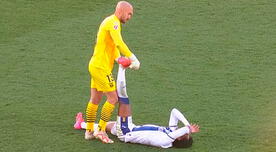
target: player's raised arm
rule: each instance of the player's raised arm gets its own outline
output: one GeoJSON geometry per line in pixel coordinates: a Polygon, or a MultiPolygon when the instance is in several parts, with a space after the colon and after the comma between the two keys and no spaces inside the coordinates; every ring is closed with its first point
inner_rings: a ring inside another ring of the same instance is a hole
{"type": "Polygon", "coordinates": [[[186,126],[190,126],[190,124],[183,114],[178,110],[175,108],[173,109],[172,109],[169,122],[169,126],[177,126],[178,122],[179,121],[180,121],[186,126]]]}

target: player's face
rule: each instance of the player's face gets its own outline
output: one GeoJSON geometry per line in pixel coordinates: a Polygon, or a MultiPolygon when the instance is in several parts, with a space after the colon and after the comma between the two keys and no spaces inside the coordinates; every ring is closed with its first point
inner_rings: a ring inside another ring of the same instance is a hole
{"type": "Polygon", "coordinates": [[[126,23],[129,19],[130,20],[133,14],[133,9],[130,7],[128,8],[123,12],[121,20],[122,23],[126,23]]]}

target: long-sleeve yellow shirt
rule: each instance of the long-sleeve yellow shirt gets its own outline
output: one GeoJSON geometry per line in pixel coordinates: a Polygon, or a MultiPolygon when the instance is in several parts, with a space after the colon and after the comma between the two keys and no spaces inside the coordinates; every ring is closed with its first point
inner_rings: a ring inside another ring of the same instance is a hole
{"type": "Polygon", "coordinates": [[[127,57],[131,57],[132,53],[124,42],[121,35],[121,24],[119,20],[115,15],[112,15],[108,17],[104,19],[104,20],[101,24],[98,31],[96,44],[94,50],[93,56],[91,58],[89,66],[92,66],[106,70],[110,73],[112,71],[115,59],[119,57],[120,53],[127,57]]]}

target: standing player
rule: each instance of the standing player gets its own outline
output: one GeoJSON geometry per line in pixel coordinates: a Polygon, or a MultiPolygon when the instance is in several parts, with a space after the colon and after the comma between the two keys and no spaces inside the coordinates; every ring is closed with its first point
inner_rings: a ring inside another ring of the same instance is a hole
{"type": "MultiPolygon", "coordinates": [[[[126,90],[125,69],[119,67],[117,82],[117,88],[119,99],[119,109],[117,118],[117,122],[109,122],[107,127],[107,131],[111,131],[112,134],[117,136],[121,141],[133,143],[137,143],[159,147],[164,148],[174,147],[181,148],[191,147],[193,140],[189,134],[199,132],[199,126],[194,124],[190,124],[186,119],[183,114],[178,111],[175,107],[171,112],[170,116],[169,125],[168,127],[159,126],[155,125],[149,125],[151,124],[145,125],[137,126],[132,123],[131,110],[126,90]],[[185,127],[178,128],[178,123],[179,121],[183,123],[185,127]]],[[[76,129],[86,128],[86,124],[83,120],[81,113],[78,113],[74,127],[76,129]]]]}
{"type": "Polygon", "coordinates": [[[112,74],[113,65],[120,55],[120,53],[127,57],[131,59],[131,63],[130,68],[135,69],[135,70],[139,69],[140,63],[133,53],[132,53],[124,42],[121,35],[121,23],[126,23],[132,17],[133,13],[133,8],[131,4],[125,1],[119,1],[114,14],[104,19],[100,26],[98,31],[96,44],[94,49],[94,53],[89,63],[89,70],[91,77],[91,96],[86,109],[87,126],[85,134],[85,139],[89,140],[95,137],[100,139],[105,143],[113,143],[112,139],[109,139],[105,131],[106,125],[110,118],[114,109],[114,105],[118,102],[118,97],[116,92],[115,83],[112,74]],[[98,106],[102,98],[103,94],[107,96],[107,100],[103,106],[101,113],[98,130],[94,130],[94,123],[96,119],[97,112],[98,106]]]}

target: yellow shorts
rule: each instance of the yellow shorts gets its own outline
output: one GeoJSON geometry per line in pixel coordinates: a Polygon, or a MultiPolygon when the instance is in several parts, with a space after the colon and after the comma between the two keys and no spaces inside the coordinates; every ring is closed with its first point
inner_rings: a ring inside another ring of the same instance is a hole
{"type": "Polygon", "coordinates": [[[116,87],[114,79],[111,72],[106,72],[105,70],[91,66],[89,66],[89,70],[91,78],[91,88],[96,88],[98,92],[99,91],[108,92],[115,91],[116,89],[116,87]]]}

